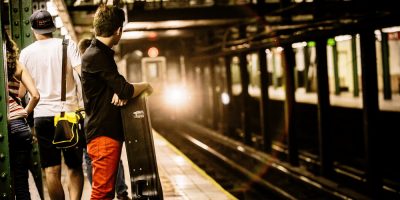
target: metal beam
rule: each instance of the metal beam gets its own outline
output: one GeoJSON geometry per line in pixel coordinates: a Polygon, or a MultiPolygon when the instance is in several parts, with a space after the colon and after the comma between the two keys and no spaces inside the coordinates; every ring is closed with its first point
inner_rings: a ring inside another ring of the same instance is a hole
{"type": "Polygon", "coordinates": [[[362,85],[363,115],[363,126],[365,142],[366,166],[367,190],[371,197],[378,199],[382,197],[382,162],[380,161],[382,156],[381,149],[381,137],[378,130],[379,126],[378,120],[379,118],[378,89],[377,73],[376,50],[374,29],[364,29],[360,34],[361,63],[362,85]]]}
{"type": "Polygon", "coordinates": [[[227,85],[226,91],[229,97],[229,103],[226,105],[224,105],[224,120],[225,118],[224,125],[225,129],[224,132],[226,135],[231,136],[233,135],[235,130],[234,129],[232,125],[233,124],[233,120],[232,118],[233,114],[232,109],[233,111],[233,106],[232,102],[233,98],[232,85],[232,78],[231,65],[232,57],[230,56],[225,56],[224,59],[225,63],[226,87],[227,85]]]}
{"type": "MultiPolygon", "coordinates": [[[[5,54],[3,46],[3,42],[4,38],[3,37],[5,33],[0,28],[0,40],[2,45],[0,47],[0,54],[2,58],[0,60],[0,199],[15,199],[11,195],[11,183],[10,168],[9,145],[8,140],[7,115],[8,107],[8,99],[6,83],[7,79],[5,68],[5,54]]],[[[0,26],[1,28],[4,24],[3,16],[0,13],[0,26]]],[[[1,0],[0,3],[0,10],[3,11],[3,1],[1,0]]]]}
{"type": "Polygon", "coordinates": [[[283,53],[284,59],[284,77],[285,85],[284,83],[285,93],[285,103],[284,101],[285,109],[285,118],[284,133],[287,139],[289,156],[288,154],[289,163],[294,166],[299,166],[299,157],[297,139],[297,135],[295,127],[295,103],[296,105],[295,99],[294,76],[295,56],[291,45],[285,45],[283,53]]]}
{"type": "Polygon", "coordinates": [[[390,56],[389,46],[388,39],[388,33],[381,31],[381,36],[382,38],[381,43],[382,63],[382,70],[383,86],[384,98],[385,100],[389,100],[392,99],[392,95],[390,77],[390,64],[389,60],[390,56]]]}
{"type": "Polygon", "coordinates": [[[258,13],[254,10],[252,6],[214,6],[210,7],[184,8],[158,9],[151,10],[129,9],[128,12],[128,22],[151,22],[158,21],[181,20],[188,20],[211,19],[234,19],[253,18],[258,16],[258,13]]]}
{"type": "Polygon", "coordinates": [[[34,41],[33,36],[29,20],[29,18],[32,13],[32,1],[28,0],[29,1],[11,0],[9,3],[10,8],[9,13],[10,28],[12,33],[12,37],[15,42],[17,43],[18,47],[22,49],[34,41]]]}
{"type": "Polygon", "coordinates": [[[68,31],[68,32],[71,37],[71,39],[75,41],[76,42],[78,42],[78,38],[74,29],[72,21],[70,17],[69,12],[66,5],[64,0],[53,0],[53,1],[57,7],[58,13],[62,21],[64,26],[68,31]]]}
{"type": "MultiPolygon", "coordinates": [[[[250,119],[251,121],[251,113],[248,105],[250,105],[251,104],[250,99],[250,95],[248,89],[250,79],[249,76],[249,72],[247,66],[248,65],[247,60],[247,53],[243,52],[239,54],[239,65],[240,69],[241,85],[242,90],[241,91],[241,119],[242,127],[244,134],[244,142],[249,145],[252,144],[252,133],[250,128],[251,124],[250,119]]],[[[245,38],[246,36],[246,28],[245,26],[241,26],[239,30],[239,37],[241,38],[245,38]]]]}
{"type": "Polygon", "coordinates": [[[356,41],[357,41],[356,35],[352,35],[351,43],[352,55],[352,59],[353,77],[353,95],[354,97],[358,97],[359,95],[359,88],[358,71],[357,53],[357,45],[356,41]]]}
{"type": "Polygon", "coordinates": [[[330,115],[331,117],[330,110],[329,83],[328,72],[327,60],[326,39],[321,39],[316,41],[317,63],[316,71],[317,77],[318,111],[318,119],[319,141],[319,154],[321,165],[321,174],[326,177],[332,177],[333,173],[333,144],[332,135],[330,127],[330,115]]]}
{"type": "Polygon", "coordinates": [[[260,75],[260,88],[261,92],[260,101],[260,116],[261,132],[263,139],[264,150],[267,152],[271,152],[272,146],[272,135],[269,128],[269,124],[268,113],[270,112],[269,107],[269,97],[268,90],[269,84],[268,86],[269,79],[268,72],[267,55],[265,49],[261,48],[258,52],[259,59],[260,75]]]}

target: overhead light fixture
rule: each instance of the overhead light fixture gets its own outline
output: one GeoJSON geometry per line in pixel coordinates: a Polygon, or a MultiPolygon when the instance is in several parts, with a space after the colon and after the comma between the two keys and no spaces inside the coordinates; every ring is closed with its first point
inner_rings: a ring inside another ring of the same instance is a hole
{"type": "Polygon", "coordinates": [[[176,36],[180,34],[182,32],[178,30],[167,30],[165,33],[166,35],[171,36],[176,36]]]}
{"type": "Polygon", "coordinates": [[[292,48],[299,48],[306,47],[307,46],[307,42],[297,42],[299,43],[294,43],[292,44],[292,48]]]}
{"type": "Polygon", "coordinates": [[[387,33],[400,32],[400,26],[395,26],[393,27],[383,28],[382,31],[383,32],[387,33]]]}
{"type": "Polygon", "coordinates": [[[144,31],[130,31],[126,32],[123,32],[121,38],[123,40],[136,39],[143,38],[145,34],[144,31]]]}
{"type": "Polygon", "coordinates": [[[349,40],[351,40],[352,36],[350,35],[339,35],[341,36],[336,36],[335,39],[337,42],[349,40]]]}

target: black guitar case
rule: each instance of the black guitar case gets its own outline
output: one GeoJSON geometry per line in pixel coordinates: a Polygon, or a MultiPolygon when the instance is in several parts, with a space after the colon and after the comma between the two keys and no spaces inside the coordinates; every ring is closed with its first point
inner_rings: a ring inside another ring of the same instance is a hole
{"type": "Polygon", "coordinates": [[[160,180],[158,172],[151,124],[149,112],[147,104],[147,98],[145,93],[128,101],[127,105],[121,108],[121,113],[125,138],[125,142],[130,174],[132,198],[140,200],[142,199],[163,200],[163,194],[160,180]]]}

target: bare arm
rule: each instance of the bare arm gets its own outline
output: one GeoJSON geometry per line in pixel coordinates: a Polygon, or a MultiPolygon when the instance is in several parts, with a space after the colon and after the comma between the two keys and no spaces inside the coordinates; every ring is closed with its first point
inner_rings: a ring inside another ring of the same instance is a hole
{"type": "Polygon", "coordinates": [[[17,65],[17,69],[15,75],[15,77],[21,81],[23,85],[23,86],[20,90],[20,96],[22,92],[26,88],[30,95],[30,99],[25,109],[26,110],[28,114],[30,114],[39,101],[40,97],[40,95],[38,91],[30,74],[20,62],[18,62],[17,65]]]}
{"type": "MultiPolygon", "coordinates": [[[[154,91],[153,90],[150,84],[146,82],[141,82],[139,83],[132,83],[132,84],[134,87],[134,93],[132,97],[133,98],[137,97],[139,95],[144,92],[150,94],[154,91]]],[[[114,93],[111,103],[116,106],[124,106],[129,101],[126,99],[120,99],[117,94],[114,93]]]]}
{"type": "Polygon", "coordinates": [[[73,68],[73,70],[75,70],[79,75],[80,77],[81,75],[81,65],[79,65],[73,68]]]}
{"type": "Polygon", "coordinates": [[[132,83],[132,84],[134,87],[134,93],[132,97],[133,98],[137,97],[138,96],[143,92],[145,92],[149,94],[150,95],[153,91],[153,89],[149,83],[145,82],[141,82],[139,83],[132,83]]]}

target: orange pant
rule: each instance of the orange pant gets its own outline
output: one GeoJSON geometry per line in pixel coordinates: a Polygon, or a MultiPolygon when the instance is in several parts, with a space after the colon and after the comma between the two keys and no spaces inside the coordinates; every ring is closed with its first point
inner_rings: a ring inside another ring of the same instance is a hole
{"type": "Polygon", "coordinates": [[[120,159],[122,145],[120,142],[105,136],[101,136],[92,140],[87,146],[88,153],[92,161],[92,187],[91,200],[112,200],[115,195],[115,183],[118,166],[118,163],[120,159]]]}

